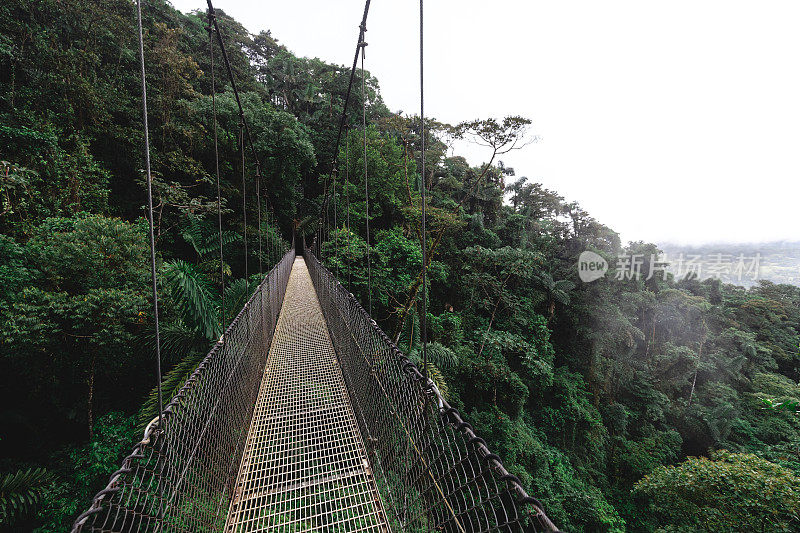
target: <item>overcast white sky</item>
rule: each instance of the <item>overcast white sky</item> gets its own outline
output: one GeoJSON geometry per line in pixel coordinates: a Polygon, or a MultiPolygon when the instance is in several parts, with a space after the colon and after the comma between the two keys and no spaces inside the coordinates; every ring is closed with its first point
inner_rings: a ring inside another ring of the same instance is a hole
{"type": "MultiPolygon", "coordinates": [[[[670,241],[678,242],[800,240],[800,62],[800,3],[796,1],[674,0],[670,2],[636,1],[518,0],[429,0],[426,4],[426,114],[451,123],[467,119],[518,114],[531,118],[540,142],[504,157],[507,166],[579,203],[595,217],[621,233],[623,240],[670,241]]],[[[288,2],[217,0],[214,6],[228,12],[254,33],[266,29],[297,54],[350,65],[364,0],[296,0],[288,2]]],[[[366,67],[378,77],[389,109],[418,113],[418,5],[417,1],[373,0],[368,21],[366,67]]],[[[182,12],[207,6],[203,0],[172,0],[182,12]]],[[[485,154],[471,149],[468,159],[478,165],[485,154]]]]}

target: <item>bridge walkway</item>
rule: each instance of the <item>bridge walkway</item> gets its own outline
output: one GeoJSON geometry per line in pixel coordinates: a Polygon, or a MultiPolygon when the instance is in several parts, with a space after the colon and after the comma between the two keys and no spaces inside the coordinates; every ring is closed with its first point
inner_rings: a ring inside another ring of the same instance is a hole
{"type": "Polygon", "coordinates": [[[389,531],[379,494],[322,311],[304,260],[297,256],[292,269],[285,297],[268,357],[226,523],[226,531],[239,533],[268,531],[383,532],[389,531]]]}

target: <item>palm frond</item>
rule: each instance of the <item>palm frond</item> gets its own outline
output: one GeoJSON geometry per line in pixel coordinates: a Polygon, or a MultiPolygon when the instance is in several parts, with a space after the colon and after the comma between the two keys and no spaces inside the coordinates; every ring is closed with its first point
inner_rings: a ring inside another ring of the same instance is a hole
{"type": "MultiPolygon", "coordinates": [[[[179,361],[189,355],[207,351],[209,343],[209,340],[199,333],[198,331],[188,327],[181,322],[163,324],[160,328],[161,353],[164,361],[169,362],[179,361]]],[[[150,331],[142,335],[143,344],[155,352],[155,331],[150,331]]]]}
{"type": "Polygon", "coordinates": [[[8,527],[19,517],[29,512],[41,502],[43,488],[54,481],[53,476],[43,468],[21,470],[3,475],[0,479],[0,525],[8,527]]]}
{"type": "Polygon", "coordinates": [[[313,234],[315,230],[316,231],[318,223],[318,217],[312,216],[307,216],[300,220],[297,226],[296,230],[298,234],[306,236],[313,234]]]}
{"type": "Polygon", "coordinates": [[[453,366],[457,363],[458,359],[457,355],[450,349],[442,344],[437,342],[433,342],[428,344],[426,348],[427,356],[428,361],[429,361],[441,368],[445,368],[453,366]]]}
{"type": "Polygon", "coordinates": [[[234,281],[227,286],[225,290],[226,311],[226,324],[229,324],[231,320],[235,317],[243,307],[257,287],[257,283],[251,281],[248,283],[243,277],[234,281]]]}
{"type": "Polygon", "coordinates": [[[221,333],[221,328],[217,317],[216,306],[207,285],[207,281],[201,273],[191,265],[181,260],[175,260],[164,264],[164,278],[183,315],[185,322],[194,326],[209,340],[217,339],[221,333]]]}
{"type": "MultiPolygon", "coordinates": [[[[204,358],[205,354],[202,353],[198,354],[192,354],[185,357],[164,376],[161,385],[163,400],[165,405],[171,400],[204,358]]],[[[138,414],[138,422],[137,426],[141,431],[152,420],[159,415],[158,400],[158,389],[153,387],[138,414]]]]}

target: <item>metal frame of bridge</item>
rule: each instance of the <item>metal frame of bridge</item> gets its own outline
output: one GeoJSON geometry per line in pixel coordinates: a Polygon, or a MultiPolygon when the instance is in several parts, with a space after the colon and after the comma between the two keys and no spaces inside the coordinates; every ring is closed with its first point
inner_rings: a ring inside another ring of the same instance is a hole
{"type": "Polygon", "coordinates": [[[304,259],[298,256],[294,262],[272,344],[270,349],[227,520],[226,531],[241,533],[259,531],[388,531],[387,522],[365,448],[321,308],[304,259]]]}
{"type": "Polygon", "coordinates": [[[557,531],[537,500],[531,497],[472,428],[395,345],[308,248],[304,258],[296,258],[292,248],[268,274],[225,333],[134,448],[85,512],[76,519],[72,531],[124,532],[135,531],[213,532],[385,531],[473,533],[557,531]]]}

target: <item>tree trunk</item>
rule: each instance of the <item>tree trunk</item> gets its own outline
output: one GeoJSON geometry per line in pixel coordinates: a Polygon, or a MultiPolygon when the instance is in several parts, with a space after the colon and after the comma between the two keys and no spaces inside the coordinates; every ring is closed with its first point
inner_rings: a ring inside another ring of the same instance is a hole
{"type": "Polygon", "coordinates": [[[695,390],[696,380],[699,368],[700,361],[702,356],[702,350],[705,339],[700,342],[698,350],[698,358],[694,374],[689,397],[688,402],[688,406],[691,406],[692,399],[694,390],[695,390]]]}
{"type": "Polygon", "coordinates": [[[490,331],[501,299],[502,297],[502,293],[498,298],[490,318],[490,321],[486,330],[479,350],[478,357],[482,355],[486,341],[486,337],[490,331]]]}
{"type": "Polygon", "coordinates": [[[491,315],[489,324],[483,338],[480,349],[478,354],[479,358],[482,354],[485,344],[486,340],[486,336],[490,331],[500,303],[502,299],[504,289],[506,284],[515,270],[512,270],[505,278],[502,283],[500,287],[499,294],[491,315]]]}
{"type": "MultiPolygon", "coordinates": [[[[423,271],[431,264],[432,258],[442,239],[446,231],[446,225],[439,230],[428,251],[426,264],[423,265],[415,280],[410,287],[409,295],[396,323],[394,339],[395,337],[395,344],[399,339],[402,326],[413,301],[415,300],[417,293],[422,282],[421,280],[423,271]]],[[[455,207],[452,213],[458,213],[458,210],[464,203],[474,192],[481,181],[485,178],[494,160],[498,156],[496,147],[488,163],[486,163],[482,172],[478,177],[475,183],[455,207]]],[[[425,180],[424,175],[421,179],[425,180]]]]}

